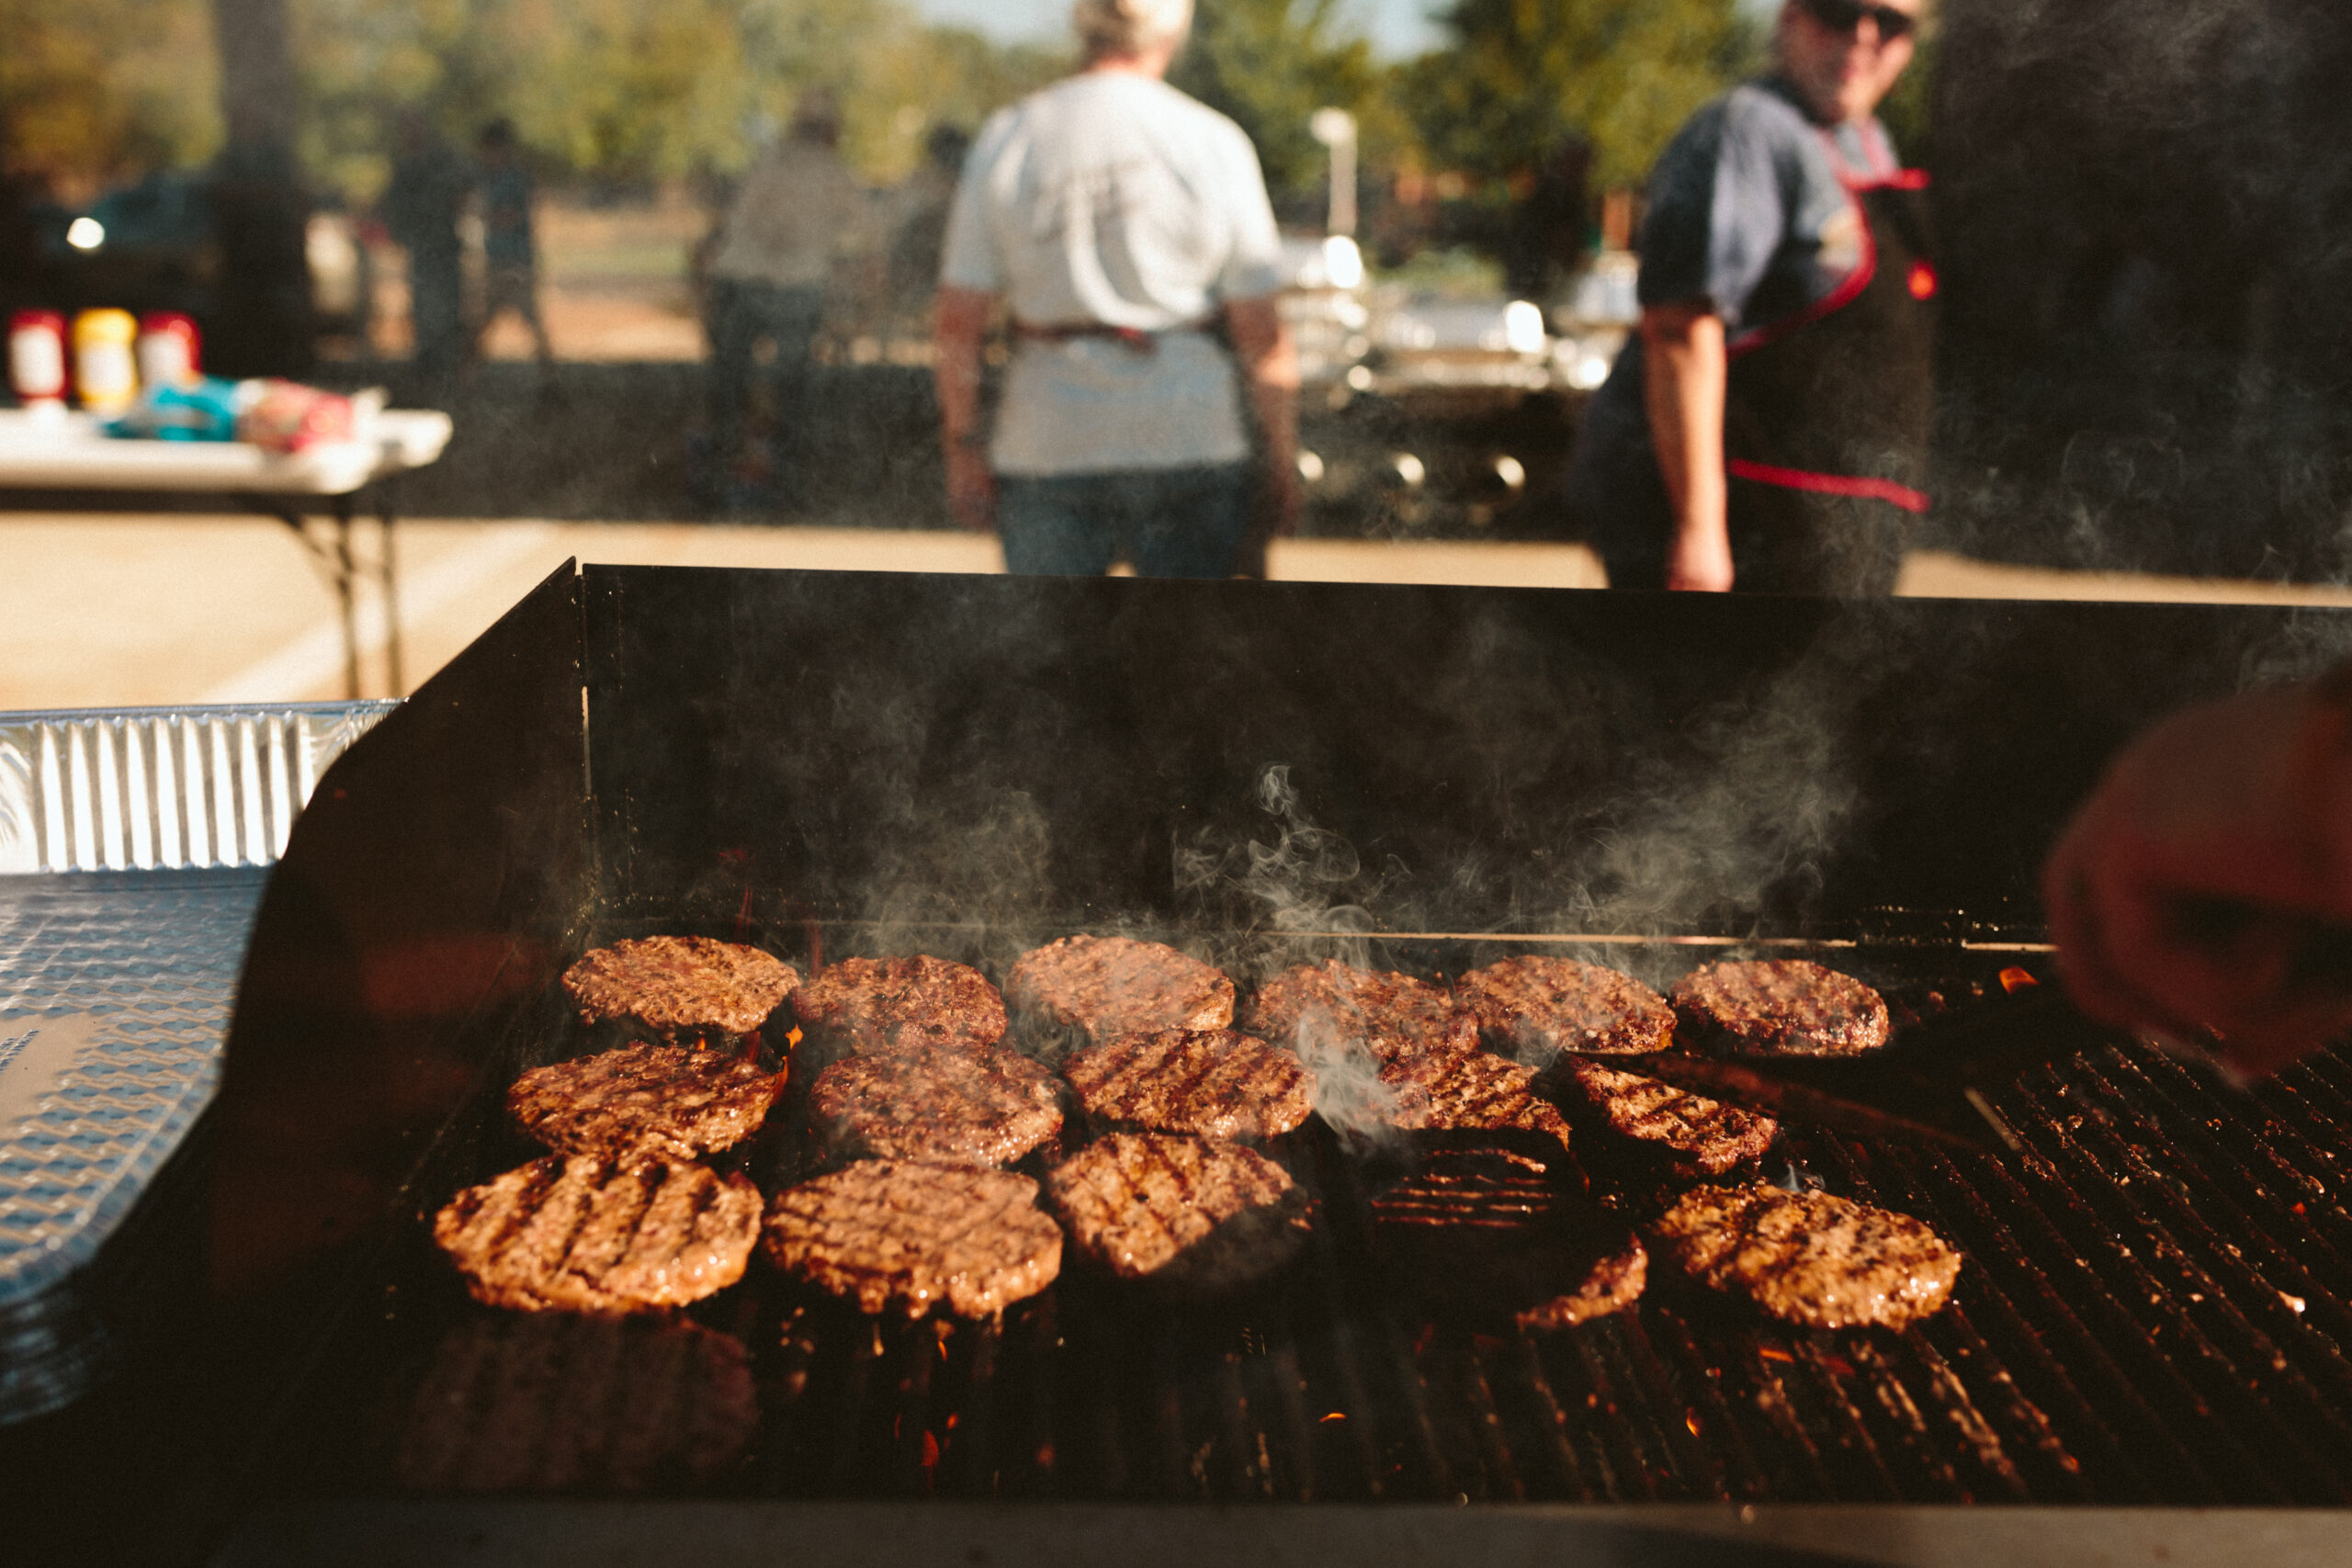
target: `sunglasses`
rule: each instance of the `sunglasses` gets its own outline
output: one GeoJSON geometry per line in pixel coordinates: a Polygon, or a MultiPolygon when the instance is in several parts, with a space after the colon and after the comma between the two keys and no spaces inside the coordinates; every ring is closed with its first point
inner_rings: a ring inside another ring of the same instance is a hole
{"type": "Polygon", "coordinates": [[[1825,28],[1838,34],[1854,34],[1866,17],[1875,23],[1877,34],[1882,42],[1891,42],[1908,36],[1917,28],[1917,17],[1889,6],[1862,3],[1859,0],[1800,0],[1805,11],[1825,28]]]}

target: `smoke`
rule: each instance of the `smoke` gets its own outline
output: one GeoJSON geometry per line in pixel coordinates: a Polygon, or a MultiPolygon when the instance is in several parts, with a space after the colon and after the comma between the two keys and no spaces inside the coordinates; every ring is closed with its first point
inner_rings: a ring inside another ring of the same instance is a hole
{"type": "Polygon", "coordinates": [[[1307,952],[1361,966],[1368,963],[1368,937],[1380,926],[1373,907],[1408,875],[1402,864],[1392,861],[1379,875],[1367,875],[1359,854],[1344,837],[1307,820],[1288,763],[1265,764],[1254,784],[1254,803],[1270,836],[1228,842],[1216,828],[1203,828],[1171,844],[1173,878],[1178,899],[1231,931],[1231,950],[1225,955],[1229,974],[1265,974],[1296,961],[1307,952]]]}

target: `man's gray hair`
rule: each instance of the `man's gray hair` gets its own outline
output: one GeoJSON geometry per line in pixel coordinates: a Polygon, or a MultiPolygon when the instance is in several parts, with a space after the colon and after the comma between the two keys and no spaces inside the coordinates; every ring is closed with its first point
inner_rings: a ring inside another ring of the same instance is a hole
{"type": "Polygon", "coordinates": [[[1190,28],[1193,16],[1193,0],[1075,0],[1071,20],[1088,59],[1139,54],[1163,44],[1182,41],[1190,28]]]}

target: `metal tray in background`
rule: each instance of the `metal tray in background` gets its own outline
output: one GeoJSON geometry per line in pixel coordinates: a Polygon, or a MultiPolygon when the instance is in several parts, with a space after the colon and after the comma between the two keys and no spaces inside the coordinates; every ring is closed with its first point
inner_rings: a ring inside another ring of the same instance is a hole
{"type": "Polygon", "coordinates": [[[320,774],[395,704],[372,702],[294,706],[0,714],[0,1425],[28,1418],[72,1403],[115,1359],[141,1291],[140,1243],[125,1226],[141,1194],[212,1095],[235,985],[264,885],[320,774]]]}

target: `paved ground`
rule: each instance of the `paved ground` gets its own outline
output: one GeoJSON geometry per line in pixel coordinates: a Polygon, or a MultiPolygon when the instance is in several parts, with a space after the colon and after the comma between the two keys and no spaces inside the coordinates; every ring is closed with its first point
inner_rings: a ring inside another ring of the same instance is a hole
{"type": "MultiPolygon", "coordinates": [[[[343,694],[343,649],[329,581],[281,525],[233,516],[148,517],[0,513],[0,709],[322,699],[343,694]]],[[[992,572],[1002,567],[994,538],[933,531],[501,520],[413,522],[399,528],[401,617],[411,688],[454,654],[546,574],[573,558],[602,563],[992,572]]],[[[1278,579],[1596,588],[1603,583],[1597,561],[1580,546],[1296,539],[1276,545],[1272,565],[1278,579]]],[[[2030,570],[1922,553],[1906,568],[1900,592],[1929,595],[2229,601],[2352,605],[2352,590],[2030,570]]],[[[386,692],[384,609],[371,593],[361,600],[366,691],[386,692]]]]}

